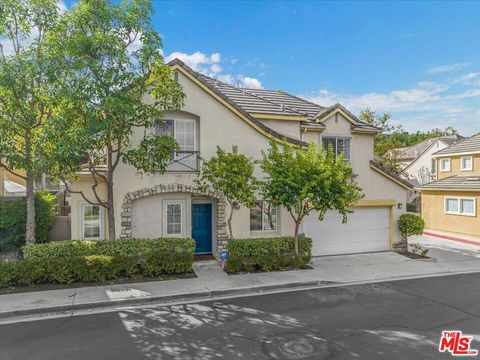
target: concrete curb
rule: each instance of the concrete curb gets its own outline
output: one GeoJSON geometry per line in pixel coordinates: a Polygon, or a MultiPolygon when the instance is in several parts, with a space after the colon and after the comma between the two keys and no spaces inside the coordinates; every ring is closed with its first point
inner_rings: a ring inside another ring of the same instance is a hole
{"type": "Polygon", "coordinates": [[[60,305],[47,307],[24,309],[0,312],[0,320],[5,320],[17,317],[40,316],[38,315],[47,316],[60,313],[66,313],[81,310],[86,310],[119,307],[139,306],[151,304],[160,305],[169,305],[196,301],[200,302],[213,300],[273,293],[324,288],[331,288],[397,281],[406,280],[458,275],[476,273],[480,273],[479,269],[470,271],[445,272],[383,278],[346,282],[322,281],[324,280],[288,283],[277,285],[263,285],[251,287],[244,287],[221,290],[208,290],[191,293],[186,293],[174,295],[157,296],[112,300],[106,300],[88,303],[81,303],[69,305],[60,305]]]}

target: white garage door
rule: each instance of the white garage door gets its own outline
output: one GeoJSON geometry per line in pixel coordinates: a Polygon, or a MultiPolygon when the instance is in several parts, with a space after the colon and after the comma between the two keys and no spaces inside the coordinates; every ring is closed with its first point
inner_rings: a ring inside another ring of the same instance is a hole
{"type": "Polygon", "coordinates": [[[346,224],[342,224],[342,216],[335,212],[328,212],[325,216],[323,221],[319,221],[317,212],[303,219],[303,228],[306,236],[312,238],[313,241],[312,256],[357,253],[379,251],[384,251],[389,249],[389,208],[385,207],[371,208],[356,208],[354,213],[348,215],[348,220],[346,224]]]}

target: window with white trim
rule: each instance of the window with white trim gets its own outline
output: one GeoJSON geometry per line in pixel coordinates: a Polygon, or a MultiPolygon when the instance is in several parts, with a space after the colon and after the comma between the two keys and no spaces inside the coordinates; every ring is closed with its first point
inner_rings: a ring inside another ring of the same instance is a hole
{"type": "Polygon", "coordinates": [[[350,163],[351,157],[351,138],[345,137],[322,136],[322,147],[327,150],[331,148],[336,156],[339,156],[342,152],[344,155],[344,159],[350,163]]]}
{"type": "Polygon", "coordinates": [[[445,172],[449,172],[450,170],[450,158],[443,158],[445,159],[440,159],[440,171],[445,172]]]}
{"type": "Polygon", "coordinates": [[[472,171],[473,169],[473,157],[471,156],[465,156],[461,157],[461,170],[464,171],[472,171]]]}
{"type": "Polygon", "coordinates": [[[471,216],[476,216],[476,202],[475,198],[448,197],[445,197],[445,213],[448,214],[464,215],[471,216]]]}
{"type": "Polygon", "coordinates": [[[277,230],[277,208],[264,201],[257,201],[254,206],[250,210],[250,231],[268,231],[277,230]]]}
{"type": "Polygon", "coordinates": [[[169,166],[168,170],[180,171],[185,170],[198,170],[198,162],[196,138],[196,119],[164,119],[157,123],[154,130],[155,134],[161,136],[169,135],[175,138],[180,149],[173,155],[172,160],[177,160],[169,166]]]}
{"type": "Polygon", "coordinates": [[[165,202],[164,207],[164,227],[165,235],[175,235],[180,236],[182,235],[183,221],[183,202],[165,202]]]}
{"type": "Polygon", "coordinates": [[[98,240],[102,239],[103,225],[102,216],[103,212],[101,206],[97,205],[86,204],[82,204],[81,218],[82,230],[82,239],[94,240],[98,240]]]}
{"type": "Polygon", "coordinates": [[[162,136],[169,135],[175,138],[179,146],[179,152],[184,152],[195,151],[195,142],[196,128],[194,119],[165,119],[158,122],[155,127],[155,135],[160,135],[162,136]]]}

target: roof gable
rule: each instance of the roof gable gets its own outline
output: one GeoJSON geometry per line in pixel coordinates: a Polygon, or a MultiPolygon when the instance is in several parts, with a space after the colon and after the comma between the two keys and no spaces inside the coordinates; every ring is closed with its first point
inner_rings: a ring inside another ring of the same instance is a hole
{"type": "Polygon", "coordinates": [[[480,132],[468,138],[466,138],[452,145],[433,154],[433,156],[437,157],[445,155],[454,155],[469,154],[480,153],[480,132]]]}

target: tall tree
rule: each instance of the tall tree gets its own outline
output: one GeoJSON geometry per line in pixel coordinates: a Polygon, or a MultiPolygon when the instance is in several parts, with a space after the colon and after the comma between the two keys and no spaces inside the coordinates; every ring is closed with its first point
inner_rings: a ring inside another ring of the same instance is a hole
{"type": "Polygon", "coordinates": [[[252,206],[256,200],[255,193],[258,187],[258,183],[254,175],[254,162],[243,154],[238,153],[238,146],[232,146],[232,152],[227,152],[217,146],[216,156],[206,160],[202,158],[202,171],[199,178],[196,182],[201,188],[206,188],[210,187],[224,195],[230,207],[230,212],[227,221],[230,238],[233,238],[232,223],[233,213],[236,207],[236,203],[244,205],[248,207],[252,206]]]}
{"type": "Polygon", "coordinates": [[[173,137],[152,135],[148,129],[154,127],[162,118],[162,111],[179,109],[182,105],[184,96],[180,85],[174,78],[170,68],[164,64],[161,52],[162,40],[154,29],[151,20],[153,9],[149,0],[124,1],[117,3],[105,0],[80,0],[61,22],[55,34],[49,40],[50,50],[59,61],[56,65],[62,75],[64,87],[58,95],[62,100],[54,124],[49,130],[49,135],[52,139],[57,174],[66,181],[74,176],[80,168],[87,169],[92,174],[91,195],[77,190],[71,192],[80,194],[86,202],[106,208],[108,216],[108,238],[116,240],[114,208],[114,176],[120,161],[133,166],[141,173],[163,172],[177,145],[173,137]],[[133,141],[133,133],[143,128],[143,137],[139,143],[133,141]],[[101,182],[106,183],[107,197],[103,198],[98,186],[101,182]],[[154,101],[146,99],[146,94],[154,101]]]}
{"type": "Polygon", "coordinates": [[[357,203],[363,196],[361,190],[355,181],[352,169],[349,163],[344,160],[343,155],[336,156],[331,148],[327,150],[317,148],[312,142],[307,149],[295,149],[290,145],[285,143],[281,150],[275,142],[271,140],[269,152],[262,152],[263,159],[260,166],[267,176],[260,187],[264,199],[275,206],[282,206],[286,208],[295,223],[295,252],[298,257],[298,239],[300,225],[304,217],[308,215],[313,211],[317,211],[319,220],[323,220],[327,211],[331,210],[338,211],[343,217],[343,222],[347,222],[347,214],[352,212],[351,207],[357,203]]]}
{"type": "Polygon", "coordinates": [[[0,166],[26,180],[26,193],[27,207],[25,240],[27,244],[35,243],[35,197],[34,192],[35,178],[46,170],[45,153],[46,146],[44,134],[44,129],[54,110],[56,101],[52,86],[55,73],[51,66],[51,60],[46,50],[46,38],[56,25],[61,14],[56,0],[0,0],[0,166]],[[17,172],[20,169],[25,170],[25,176],[17,172]]]}

